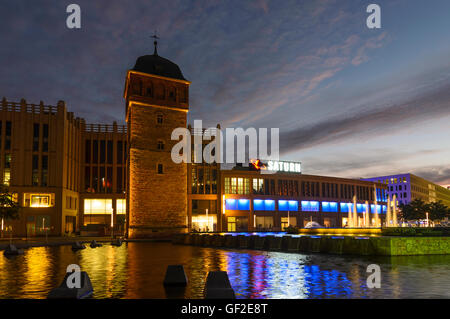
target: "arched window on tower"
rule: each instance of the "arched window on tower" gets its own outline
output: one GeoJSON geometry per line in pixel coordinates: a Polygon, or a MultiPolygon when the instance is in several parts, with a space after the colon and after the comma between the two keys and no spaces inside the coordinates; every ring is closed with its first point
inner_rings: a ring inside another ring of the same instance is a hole
{"type": "Polygon", "coordinates": [[[158,113],[157,115],[157,119],[156,120],[157,124],[163,124],[164,118],[162,113],[158,113]]]}
{"type": "Polygon", "coordinates": [[[164,150],[164,142],[160,140],[157,142],[157,149],[160,150],[164,150]]]}
{"type": "Polygon", "coordinates": [[[170,87],[169,92],[169,99],[173,101],[176,101],[176,88],[172,87],[170,87]]]}
{"type": "Polygon", "coordinates": [[[148,97],[153,97],[153,85],[151,84],[149,84],[146,89],[146,91],[145,95],[148,97]]]}

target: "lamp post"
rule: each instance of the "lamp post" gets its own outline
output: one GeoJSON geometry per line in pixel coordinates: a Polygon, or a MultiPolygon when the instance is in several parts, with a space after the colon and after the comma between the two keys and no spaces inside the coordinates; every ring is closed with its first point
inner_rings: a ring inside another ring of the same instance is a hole
{"type": "Polygon", "coordinates": [[[426,212],[426,226],[429,227],[429,214],[430,213],[426,212]]]}

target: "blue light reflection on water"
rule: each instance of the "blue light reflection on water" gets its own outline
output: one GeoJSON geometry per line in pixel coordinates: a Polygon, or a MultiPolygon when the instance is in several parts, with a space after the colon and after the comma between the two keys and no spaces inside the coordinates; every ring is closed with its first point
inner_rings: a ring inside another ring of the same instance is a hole
{"type": "Polygon", "coordinates": [[[189,298],[202,298],[204,284],[208,271],[219,270],[227,271],[238,298],[450,298],[450,256],[361,257],[349,257],[332,255],[287,253],[244,250],[234,250],[175,245],[168,243],[129,243],[120,247],[105,246],[100,248],[83,250],[73,254],[69,246],[27,249],[24,255],[8,259],[0,254],[0,298],[45,298],[51,288],[59,285],[68,264],[76,263],[90,275],[94,288],[94,298],[166,298],[165,292],[162,284],[166,267],[172,264],[183,264],[189,281],[184,297],[189,298]],[[368,275],[366,271],[368,264],[380,264],[382,275],[382,285],[380,289],[368,289],[366,282],[368,275]]]}

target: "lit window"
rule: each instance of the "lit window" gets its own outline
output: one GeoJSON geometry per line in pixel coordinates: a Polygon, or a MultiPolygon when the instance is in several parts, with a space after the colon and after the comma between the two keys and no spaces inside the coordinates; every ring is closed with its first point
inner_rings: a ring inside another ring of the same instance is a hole
{"type": "Polygon", "coordinates": [[[337,202],[322,202],[322,211],[325,212],[338,212],[338,206],[337,202]]]}
{"type": "Polygon", "coordinates": [[[117,199],[116,202],[116,214],[126,214],[126,199],[117,199]]]}
{"type": "Polygon", "coordinates": [[[33,207],[49,207],[50,205],[50,195],[31,195],[31,201],[30,206],[33,207]]]}
{"type": "Polygon", "coordinates": [[[302,201],[301,203],[302,211],[319,211],[319,202],[317,201],[302,201]]]}
{"type": "Polygon", "coordinates": [[[112,199],[85,199],[84,202],[84,214],[112,214],[113,209],[112,208],[112,199]]]}

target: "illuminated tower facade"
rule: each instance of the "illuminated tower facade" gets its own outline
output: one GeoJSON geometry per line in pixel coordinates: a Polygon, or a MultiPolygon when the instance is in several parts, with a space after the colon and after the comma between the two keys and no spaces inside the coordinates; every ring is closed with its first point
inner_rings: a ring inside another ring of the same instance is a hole
{"type": "Polygon", "coordinates": [[[187,231],[187,167],[185,163],[177,164],[171,160],[171,150],[176,141],[171,141],[171,134],[174,129],[180,127],[185,128],[189,106],[189,88],[190,82],[185,79],[179,67],[174,63],[158,55],[156,40],[154,55],[146,55],[138,58],[134,67],[127,72],[124,96],[126,103],[126,118],[128,134],[127,179],[127,226],[129,238],[167,237],[173,234],[187,231]]]}

